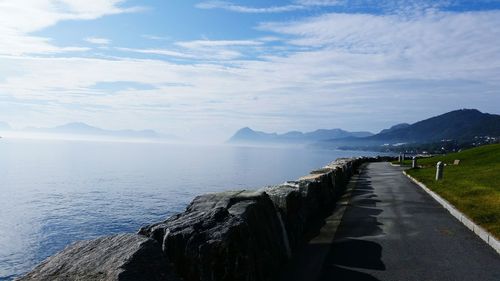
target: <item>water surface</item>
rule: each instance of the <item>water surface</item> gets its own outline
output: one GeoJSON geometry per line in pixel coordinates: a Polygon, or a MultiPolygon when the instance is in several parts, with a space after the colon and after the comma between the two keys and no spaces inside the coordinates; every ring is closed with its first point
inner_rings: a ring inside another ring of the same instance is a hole
{"type": "Polygon", "coordinates": [[[159,144],[6,139],[0,139],[0,280],[10,280],[16,276],[28,271],[39,262],[75,241],[119,232],[135,232],[143,225],[162,220],[181,210],[197,195],[208,192],[236,189],[251,189],[295,179],[306,174],[312,169],[320,167],[339,157],[350,156],[371,155],[367,152],[320,150],[297,148],[268,148],[220,146],[202,146],[159,144]]]}

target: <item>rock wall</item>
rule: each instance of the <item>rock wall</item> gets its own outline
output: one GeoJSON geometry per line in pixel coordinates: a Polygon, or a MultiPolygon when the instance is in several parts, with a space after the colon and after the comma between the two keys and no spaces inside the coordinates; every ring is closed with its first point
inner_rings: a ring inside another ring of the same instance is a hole
{"type": "Polygon", "coordinates": [[[18,280],[34,280],[57,281],[80,280],[116,280],[129,281],[142,280],[159,281],[166,280],[175,281],[179,280],[170,268],[157,242],[152,239],[136,234],[121,234],[117,235],[106,236],[92,240],[76,242],[72,244],[56,255],[49,258],[37,266],[34,270],[18,280]]]}
{"type": "Polygon", "coordinates": [[[161,243],[163,251],[175,268],[176,272],[186,280],[266,280],[268,274],[281,265],[288,257],[287,251],[288,243],[285,239],[285,235],[272,201],[266,192],[238,191],[198,196],[187,208],[185,212],[170,218],[163,222],[142,228],[139,233],[152,238],[161,243]]]}
{"type": "Polygon", "coordinates": [[[161,222],[141,228],[136,236],[132,234],[109,236],[88,241],[78,242],[49,258],[20,280],[174,280],[197,281],[260,281],[273,280],[293,254],[309,239],[308,232],[317,220],[324,217],[326,213],[334,207],[335,200],[343,193],[349,179],[361,164],[365,162],[389,160],[385,158],[341,158],[297,180],[252,191],[243,190],[201,195],[195,198],[183,213],[177,214],[161,222]]]}

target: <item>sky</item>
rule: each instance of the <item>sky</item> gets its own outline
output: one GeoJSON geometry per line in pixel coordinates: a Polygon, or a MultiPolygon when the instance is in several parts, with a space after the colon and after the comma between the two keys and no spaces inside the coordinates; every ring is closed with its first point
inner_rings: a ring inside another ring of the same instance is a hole
{"type": "Polygon", "coordinates": [[[414,122],[455,109],[475,108],[485,112],[500,114],[500,0],[391,1],[377,0],[204,1],[200,0],[0,0],[0,120],[16,128],[31,126],[48,127],[76,121],[108,129],[153,129],[159,132],[175,134],[188,140],[224,141],[238,129],[246,126],[267,132],[310,131],[320,128],[378,131],[400,122],[414,122]]]}

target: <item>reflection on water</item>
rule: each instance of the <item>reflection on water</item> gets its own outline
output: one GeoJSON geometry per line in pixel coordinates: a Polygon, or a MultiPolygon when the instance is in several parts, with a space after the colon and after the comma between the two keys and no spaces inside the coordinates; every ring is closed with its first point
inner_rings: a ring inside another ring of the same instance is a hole
{"type": "Polygon", "coordinates": [[[161,220],[176,212],[182,211],[194,196],[206,192],[259,187],[294,179],[339,157],[370,154],[365,152],[331,151],[294,148],[261,148],[218,146],[186,146],[166,144],[148,144],[34,140],[18,140],[0,139],[0,280],[10,280],[15,276],[27,271],[48,256],[60,250],[73,241],[92,238],[102,235],[121,232],[136,232],[141,225],[161,220]]]}

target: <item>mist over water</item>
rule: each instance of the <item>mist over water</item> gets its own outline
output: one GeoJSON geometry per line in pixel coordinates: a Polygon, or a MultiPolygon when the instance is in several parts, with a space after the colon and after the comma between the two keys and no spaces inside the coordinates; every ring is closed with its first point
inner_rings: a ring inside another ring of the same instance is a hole
{"type": "Polygon", "coordinates": [[[113,233],[136,232],[141,226],[162,220],[183,209],[197,195],[208,192],[239,189],[251,189],[295,179],[339,157],[349,156],[372,155],[368,152],[321,150],[288,147],[282,148],[178,145],[154,143],[129,143],[12,139],[3,138],[0,142],[0,280],[11,280],[16,276],[30,270],[36,264],[75,241],[113,233]]]}

